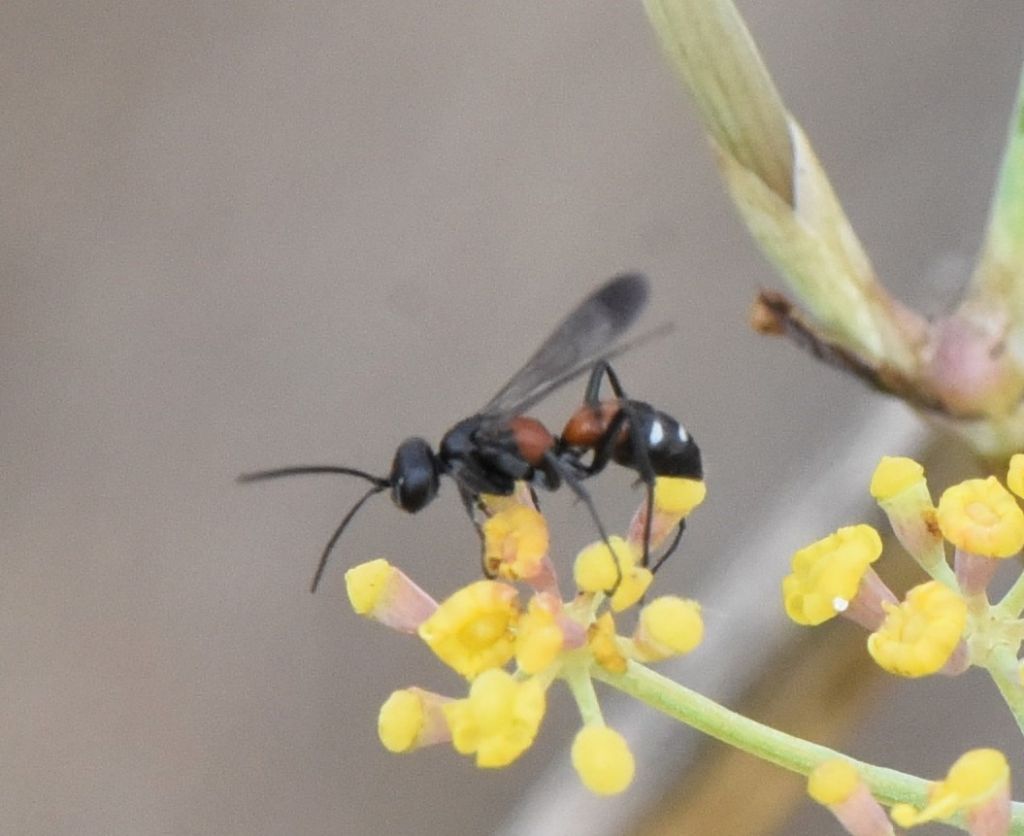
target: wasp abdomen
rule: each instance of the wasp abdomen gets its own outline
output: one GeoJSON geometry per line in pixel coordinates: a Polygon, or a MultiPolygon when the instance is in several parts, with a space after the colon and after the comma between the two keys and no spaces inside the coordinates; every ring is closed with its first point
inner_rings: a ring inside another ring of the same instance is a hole
{"type": "Polygon", "coordinates": [[[566,424],[561,437],[564,443],[570,446],[587,449],[593,447],[602,441],[612,421],[621,408],[618,400],[607,400],[594,405],[585,404],[578,408],[566,424]]]}

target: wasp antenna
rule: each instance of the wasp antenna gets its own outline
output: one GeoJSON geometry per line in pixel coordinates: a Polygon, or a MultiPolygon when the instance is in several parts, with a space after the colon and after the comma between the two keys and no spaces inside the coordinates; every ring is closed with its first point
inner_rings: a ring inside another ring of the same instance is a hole
{"type": "Polygon", "coordinates": [[[295,466],[245,473],[238,476],[236,481],[240,483],[248,483],[295,475],[330,474],[336,474],[354,476],[370,482],[381,490],[390,486],[390,481],[382,477],[375,476],[359,469],[340,466],[318,465],[310,466],[295,466]]]}
{"type": "Polygon", "coordinates": [[[389,483],[383,482],[372,487],[361,497],[349,511],[338,526],[326,545],[322,554],[313,578],[310,591],[315,594],[324,572],[330,555],[345,529],[354,516],[368,499],[389,487],[389,483]]]}

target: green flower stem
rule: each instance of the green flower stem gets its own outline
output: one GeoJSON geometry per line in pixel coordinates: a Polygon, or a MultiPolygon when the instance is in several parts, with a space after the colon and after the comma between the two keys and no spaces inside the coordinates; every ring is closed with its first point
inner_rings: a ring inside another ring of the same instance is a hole
{"type": "Polygon", "coordinates": [[[1019,617],[1024,609],[1024,572],[1022,572],[995,608],[997,618],[1015,619],[1019,617]]]}
{"type": "Polygon", "coordinates": [[[918,564],[935,580],[943,584],[955,592],[959,593],[959,585],[955,573],[950,567],[946,561],[945,555],[941,545],[938,548],[939,559],[930,559],[928,563],[918,560],[918,564]]]}
{"type": "MultiPolygon", "coordinates": [[[[625,674],[613,674],[594,666],[592,676],[640,700],[671,717],[719,740],[762,759],[803,775],[808,775],[816,765],[828,759],[841,758],[853,764],[875,797],[886,806],[903,801],[921,807],[926,803],[929,781],[897,771],[861,762],[824,747],[768,727],[735,712],[641,665],[631,662],[625,674]]],[[[1024,804],[1014,802],[1012,810],[1011,834],[1024,834],[1024,804]]]]}
{"type": "Polygon", "coordinates": [[[1014,653],[1004,644],[993,648],[985,665],[1019,727],[1024,735],[1024,686],[1021,685],[1018,674],[1018,662],[1014,653]]]}
{"type": "Polygon", "coordinates": [[[567,665],[562,671],[561,676],[571,691],[583,721],[584,725],[605,725],[599,702],[588,669],[582,665],[567,665]]]}

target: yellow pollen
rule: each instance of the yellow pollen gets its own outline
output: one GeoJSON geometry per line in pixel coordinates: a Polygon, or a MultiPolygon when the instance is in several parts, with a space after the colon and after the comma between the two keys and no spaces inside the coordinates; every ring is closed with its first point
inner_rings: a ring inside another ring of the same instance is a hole
{"type": "Polygon", "coordinates": [[[422,699],[413,691],[407,689],[395,691],[381,707],[378,720],[378,735],[385,748],[394,753],[409,752],[414,746],[424,722],[424,713],[422,699]]]}
{"type": "Polygon", "coordinates": [[[1000,751],[993,749],[975,749],[964,754],[953,764],[944,780],[933,784],[929,793],[929,803],[919,810],[908,804],[900,804],[892,807],[892,818],[896,823],[905,828],[936,820],[949,818],[960,812],[971,812],[991,802],[1009,805],[1009,767],[1005,757],[1000,751]]]}
{"type": "Polygon", "coordinates": [[[867,646],[871,655],[882,668],[896,675],[914,678],[936,673],[947,663],[960,642],[966,625],[967,607],[959,595],[937,581],[929,581],[910,590],[904,602],[898,605],[883,604],[887,615],[881,627],[869,636],[867,646]]]}
{"type": "Polygon", "coordinates": [[[542,515],[532,508],[517,504],[507,507],[487,519],[482,526],[484,538],[484,558],[487,570],[490,574],[513,580],[531,577],[536,574],[541,562],[548,552],[549,544],[547,524],[542,515]]]}
{"type": "Polygon", "coordinates": [[[482,673],[471,685],[468,698],[447,704],[443,708],[451,732],[454,747],[461,754],[475,754],[477,767],[494,768],[505,766],[513,761],[532,744],[546,709],[546,699],[543,687],[535,680],[516,681],[508,672],[498,669],[491,669],[482,673]]]}
{"type": "Polygon", "coordinates": [[[860,784],[860,778],[855,767],[846,760],[836,758],[822,762],[810,774],[808,780],[808,794],[818,803],[827,806],[839,804],[847,800],[854,792],[860,784]]]}
{"type": "Polygon", "coordinates": [[[561,607],[561,600],[550,600],[555,596],[535,595],[530,601],[528,611],[520,618],[516,642],[516,660],[521,670],[529,674],[536,674],[550,666],[558,657],[563,647],[564,635],[556,619],[556,609],[561,607]]]}
{"type": "Polygon", "coordinates": [[[591,652],[596,662],[611,673],[624,673],[627,668],[627,660],[619,646],[613,617],[610,612],[605,612],[588,628],[588,644],[591,652]]]}
{"type": "Polygon", "coordinates": [[[598,541],[583,549],[578,555],[574,565],[574,579],[579,590],[586,592],[599,592],[611,589],[634,567],[640,555],[636,548],[622,538],[612,535],[608,542],[598,541]],[[617,560],[619,569],[615,569],[617,560]]]}
{"type": "Polygon", "coordinates": [[[704,501],[707,489],[703,481],[679,477],[657,477],[655,485],[654,503],[657,510],[668,515],[686,516],[704,501]]]}
{"type": "Polygon", "coordinates": [[[395,571],[386,559],[380,558],[358,565],[347,571],[345,575],[347,593],[353,609],[357,614],[364,615],[373,611],[387,587],[389,580],[395,571]]]}
{"type": "Polygon", "coordinates": [[[924,469],[920,464],[912,459],[904,457],[883,457],[873,475],[870,486],[870,492],[873,498],[880,502],[888,500],[924,480],[924,469]]]}
{"type": "Polygon", "coordinates": [[[1000,558],[1010,557],[1020,551],[1024,543],[1024,513],[1012,496],[993,476],[986,479],[971,479],[950,487],[941,496],[937,510],[937,521],[944,537],[959,548],[977,555],[1000,558]]]}
{"type": "Polygon", "coordinates": [[[597,795],[611,795],[619,793],[626,789],[632,781],[635,770],[635,763],[625,739],[615,731],[604,726],[589,725],[579,731],[573,743],[571,756],[573,765],[585,786],[597,795]]]}
{"type": "Polygon", "coordinates": [[[519,614],[516,589],[496,581],[477,581],[456,591],[419,627],[419,635],[442,661],[467,678],[473,678],[488,668],[501,667],[512,658],[514,650],[514,631],[519,614]]]}
{"type": "Polygon", "coordinates": [[[795,553],[792,558],[792,572],[783,580],[783,595],[786,612],[795,623],[811,626],[821,624],[846,607],[857,595],[862,579],[872,563],[881,556],[882,544],[878,534],[871,526],[857,525],[843,528],[795,553]]]}

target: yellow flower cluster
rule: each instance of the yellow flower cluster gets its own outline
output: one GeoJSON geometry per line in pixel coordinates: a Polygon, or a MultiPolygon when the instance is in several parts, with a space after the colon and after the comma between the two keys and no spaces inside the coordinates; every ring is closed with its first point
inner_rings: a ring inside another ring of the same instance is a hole
{"type": "Polygon", "coordinates": [[[892,827],[884,810],[870,792],[852,762],[838,758],[833,758],[818,764],[808,777],[807,791],[813,800],[828,808],[849,834],[871,834],[875,836],[893,836],[892,827]]]}
{"type": "Polygon", "coordinates": [[[944,537],[959,548],[980,556],[1002,558],[1013,556],[1024,547],[1024,513],[1008,490],[993,476],[986,479],[971,479],[949,488],[941,496],[937,511],[938,522],[944,537]]]}
{"type": "Polygon", "coordinates": [[[882,554],[882,542],[876,530],[867,525],[858,525],[844,528],[796,552],[792,558],[792,572],[783,581],[783,598],[787,613],[795,623],[812,626],[820,624],[846,609],[857,595],[863,578],[870,567],[882,554]]]}
{"type": "Polygon", "coordinates": [[[537,510],[527,506],[513,505],[494,514],[483,523],[483,532],[485,545],[484,558],[485,570],[489,577],[501,577],[508,580],[532,579],[538,572],[542,562],[547,555],[549,543],[547,526],[537,510]]]}
{"type": "Polygon", "coordinates": [[[882,668],[894,674],[913,678],[937,673],[947,664],[960,643],[967,622],[967,606],[960,595],[937,581],[929,581],[910,590],[902,604],[883,604],[887,616],[881,627],[869,636],[867,646],[869,653],[882,668]]]}
{"type": "MultiPolygon", "coordinates": [[[[392,752],[407,752],[443,741],[484,768],[503,767],[518,758],[534,741],[545,712],[547,688],[559,678],[571,681],[574,695],[589,691],[578,687],[596,667],[617,675],[626,672],[631,662],[653,662],[691,652],[700,643],[704,628],[697,603],[673,596],[658,597],[641,609],[633,635],[618,635],[613,616],[642,600],[654,577],[642,563],[643,541],[637,539],[647,513],[651,513],[651,541],[654,548],[704,499],[703,483],[682,479],[657,480],[653,511],[643,506],[631,526],[629,539],[613,537],[582,549],[573,568],[578,594],[563,602],[548,553],[549,539],[545,519],[531,504],[528,490],[490,502],[490,515],[483,525],[485,570],[491,579],[473,581],[438,603],[387,562],[379,559],[350,570],[346,576],[349,598],[358,613],[407,632],[415,632],[442,662],[469,681],[468,694],[459,700],[412,687],[394,692],[381,708],[378,720],[379,739],[392,752]],[[531,591],[525,603],[513,581],[522,581],[531,591]]],[[[633,778],[634,762],[624,738],[601,722],[594,705],[579,706],[586,722],[573,744],[572,761],[585,786],[600,795],[624,791],[633,778]]]]}
{"type": "Polygon", "coordinates": [[[996,749],[975,749],[964,754],[953,764],[944,780],[931,784],[927,803],[919,809],[908,803],[898,803],[891,808],[891,823],[878,801],[873,797],[854,764],[847,760],[836,758],[821,762],[809,775],[807,789],[812,799],[828,808],[850,834],[871,834],[893,836],[892,821],[904,829],[935,821],[950,822],[956,816],[962,816],[970,834],[1004,836],[1009,832],[1011,808],[1009,767],[1005,756],[996,749]]]}
{"type": "MultiPolygon", "coordinates": [[[[975,820],[984,821],[987,833],[1005,833],[1009,831],[1010,808],[1009,785],[1009,767],[1005,756],[996,749],[975,749],[964,754],[951,767],[945,779],[932,785],[928,804],[920,810],[908,804],[899,804],[893,807],[891,812],[893,820],[902,827],[907,828],[932,821],[948,819],[959,813],[965,814],[969,824],[975,820]]],[[[971,832],[983,832],[970,827],[971,832]]]]}
{"type": "Polygon", "coordinates": [[[617,536],[611,536],[607,544],[599,541],[581,551],[574,565],[574,578],[577,586],[582,592],[596,593],[614,589],[610,601],[611,610],[618,612],[628,608],[641,599],[653,580],[653,575],[650,570],[638,564],[642,553],[637,546],[617,536]]]}
{"type": "MultiPolygon", "coordinates": [[[[1011,493],[994,477],[966,480],[945,490],[936,508],[932,502],[922,465],[908,458],[886,457],[878,464],[869,489],[889,519],[897,539],[933,579],[911,589],[900,603],[871,566],[882,554],[882,540],[871,526],[859,525],[844,528],[794,553],[791,573],[782,581],[783,601],[788,616],[801,625],[815,625],[841,614],[870,630],[867,647],[874,660],[887,671],[909,678],[941,673],[957,675],[971,663],[970,648],[983,648],[986,654],[1001,643],[1015,654],[1019,641],[1010,623],[1019,616],[1019,606],[1007,611],[989,605],[986,590],[999,562],[1024,548],[1024,513],[1011,493]],[[954,546],[954,566],[947,563],[946,542],[954,546]]],[[[1024,496],[1024,458],[1023,454],[1012,459],[1006,481],[1016,494],[1024,496]]]]}
{"type": "Polygon", "coordinates": [[[473,681],[466,699],[456,700],[443,707],[452,735],[453,747],[462,755],[475,755],[477,766],[488,768],[507,766],[532,744],[545,711],[546,696],[544,687],[535,679],[518,680],[501,668],[489,668],[473,681]]]}

